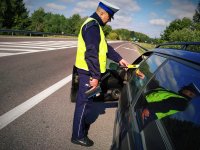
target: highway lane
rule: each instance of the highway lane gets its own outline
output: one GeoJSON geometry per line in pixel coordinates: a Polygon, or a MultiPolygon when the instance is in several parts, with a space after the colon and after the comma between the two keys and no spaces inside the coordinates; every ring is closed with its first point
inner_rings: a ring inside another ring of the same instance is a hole
{"type": "MultiPolygon", "coordinates": [[[[74,108],[74,104],[70,102],[70,97],[69,97],[71,81],[45,99],[34,107],[0,130],[0,149],[73,149],[80,149],[80,146],[77,146],[70,143],[71,131],[74,108]]],[[[67,49],[52,50],[28,54],[0,57],[0,112],[0,116],[4,115],[5,113],[46,89],[71,74],[73,64],[75,60],[76,48],[65,48],[67,49]]],[[[92,126],[89,135],[93,139],[95,143],[95,145],[89,149],[109,149],[112,137],[112,131],[116,106],[116,104],[102,103],[98,103],[93,107],[98,110],[99,114],[98,118],[92,126]]],[[[111,44],[123,56],[131,63],[138,55],[133,44],[121,42],[111,44]]],[[[35,41],[44,41],[40,39],[34,40],[35,41]]],[[[17,42],[26,41],[23,39],[17,42]]],[[[51,39],[46,41],[47,43],[53,39],[51,39]]],[[[15,40],[11,39],[14,43],[15,40]]],[[[59,40],[63,42],[63,39],[59,40]]]]}
{"type": "Polygon", "coordinates": [[[13,42],[28,41],[51,41],[53,38],[53,41],[64,41],[62,40],[66,41],[70,41],[68,40],[73,41],[77,41],[77,38],[68,38],[70,39],[62,38],[54,38],[48,37],[50,38],[46,37],[45,38],[43,37],[37,37],[31,36],[33,37],[26,37],[28,36],[24,37],[22,37],[18,36],[20,37],[3,36],[0,35],[0,42],[13,42]]]}

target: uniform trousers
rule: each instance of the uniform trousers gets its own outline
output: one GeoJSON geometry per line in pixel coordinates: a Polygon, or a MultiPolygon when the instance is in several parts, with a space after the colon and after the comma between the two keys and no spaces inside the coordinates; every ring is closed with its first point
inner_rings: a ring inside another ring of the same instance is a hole
{"type": "Polygon", "coordinates": [[[93,98],[87,98],[85,92],[90,89],[89,84],[90,76],[85,74],[79,73],[78,72],[79,78],[79,86],[76,100],[76,104],[75,108],[73,124],[73,129],[72,138],[77,139],[82,139],[82,138],[87,136],[89,128],[90,128],[90,124],[93,122],[90,117],[92,108],[93,98]]]}

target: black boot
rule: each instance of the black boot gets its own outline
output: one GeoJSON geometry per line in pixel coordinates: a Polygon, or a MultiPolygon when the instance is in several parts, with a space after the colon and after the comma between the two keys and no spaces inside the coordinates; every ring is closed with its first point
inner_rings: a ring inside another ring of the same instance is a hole
{"type": "Polygon", "coordinates": [[[93,145],[95,143],[91,140],[86,136],[87,137],[85,137],[81,139],[77,139],[71,138],[71,142],[75,144],[77,144],[83,146],[89,147],[93,145]]]}

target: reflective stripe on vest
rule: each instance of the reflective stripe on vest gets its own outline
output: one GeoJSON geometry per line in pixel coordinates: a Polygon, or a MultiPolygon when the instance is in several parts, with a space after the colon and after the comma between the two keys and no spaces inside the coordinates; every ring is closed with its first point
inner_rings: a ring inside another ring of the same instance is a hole
{"type": "MultiPolygon", "coordinates": [[[[152,91],[154,92],[150,92],[152,93],[146,95],[146,99],[148,103],[157,102],[159,102],[172,97],[179,98],[184,98],[184,99],[186,98],[177,94],[166,90],[161,88],[158,88],[156,89],[152,91]]],[[[174,110],[169,110],[168,112],[164,113],[156,113],[157,118],[160,119],[169,115],[175,114],[176,113],[180,111],[174,110]]]]}
{"type": "MultiPolygon", "coordinates": [[[[81,27],[80,32],[78,38],[78,46],[77,50],[75,66],[78,68],[88,71],[89,71],[88,66],[85,59],[86,46],[82,36],[82,30],[83,26],[89,22],[95,20],[96,22],[96,20],[92,18],[88,18],[83,24],[81,27]]],[[[108,49],[104,34],[104,33],[100,25],[99,26],[100,32],[100,36],[101,40],[99,46],[99,54],[98,58],[99,56],[100,71],[101,73],[105,73],[106,69],[106,66],[107,56],[106,56],[108,49]]]]}

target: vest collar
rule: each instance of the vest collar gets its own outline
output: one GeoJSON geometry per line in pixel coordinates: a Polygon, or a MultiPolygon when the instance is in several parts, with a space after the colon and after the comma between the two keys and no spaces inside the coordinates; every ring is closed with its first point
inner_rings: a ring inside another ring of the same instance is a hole
{"type": "Polygon", "coordinates": [[[97,20],[100,26],[104,26],[104,25],[101,19],[96,12],[94,13],[89,17],[96,19],[94,20],[97,20]]]}

